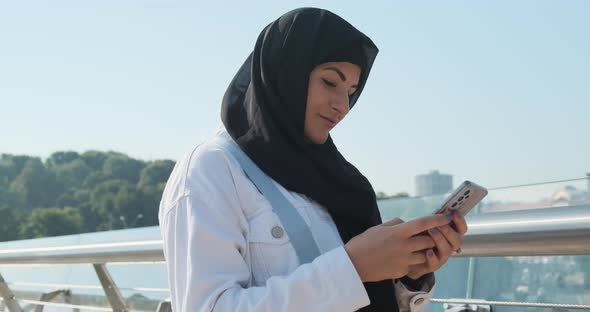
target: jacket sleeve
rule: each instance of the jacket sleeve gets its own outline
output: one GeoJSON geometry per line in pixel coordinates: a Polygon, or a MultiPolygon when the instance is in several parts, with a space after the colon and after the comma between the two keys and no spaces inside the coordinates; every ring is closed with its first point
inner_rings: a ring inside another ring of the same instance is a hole
{"type": "MultiPolygon", "coordinates": [[[[230,172],[221,164],[201,159],[197,165],[196,172],[202,175],[212,168],[216,173],[199,182],[199,177],[182,178],[185,184],[198,183],[188,188],[201,190],[199,197],[194,192],[178,197],[173,203],[162,200],[159,216],[165,258],[168,272],[173,310],[179,312],[232,311],[355,311],[369,304],[368,295],[343,245],[319,256],[311,263],[301,265],[289,275],[271,277],[263,287],[249,287],[251,272],[247,262],[248,248],[247,234],[248,224],[235,191],[230,172]]],[[[166,192],[175,193],[173,182],[169,181],[166,192]]]]}

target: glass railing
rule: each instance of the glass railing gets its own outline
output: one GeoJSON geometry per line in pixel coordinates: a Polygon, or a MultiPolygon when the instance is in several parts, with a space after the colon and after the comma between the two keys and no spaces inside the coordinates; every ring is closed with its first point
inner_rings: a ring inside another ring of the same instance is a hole
{"type": "MultiPolygon", "coordinates": [[[[588,178],[573,179],[502,187],[490,188],[487,196],[470,214],[486,213],[555,207],[586,205],[590,204],[590,187],[588,178]]],[[[427,215],[440,205],[448,194],[417,197],[394,198],[379,200],[379,207],[384,221],[397,217],[408,220],[427,215]]]]}

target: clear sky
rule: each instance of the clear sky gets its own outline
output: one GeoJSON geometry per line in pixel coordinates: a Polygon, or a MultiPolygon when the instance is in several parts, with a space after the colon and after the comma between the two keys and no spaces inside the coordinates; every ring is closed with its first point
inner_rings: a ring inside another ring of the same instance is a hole
{"type": "Polygon", "coordinates": [[[176,159],[208,136],[219,124],[220,101],[230,80],[253,47],[259,30],[286,11],[301,6],[324,7],[340,15],[372,38],[380,50],[368,83],[357,105],[332,134],[341,152],[371,180],[376,190],[394,193],[404,190],[414,194],[414,176],[435,169],[454,175],[455,185],[468,178],[490,187],[580,177],[590,170],[590,1],[208,1],[104,1],[55,1],[0,1],[0,153],[25,154],[46,157],[57,150],[115,150],[143,160],[176,159]]]}

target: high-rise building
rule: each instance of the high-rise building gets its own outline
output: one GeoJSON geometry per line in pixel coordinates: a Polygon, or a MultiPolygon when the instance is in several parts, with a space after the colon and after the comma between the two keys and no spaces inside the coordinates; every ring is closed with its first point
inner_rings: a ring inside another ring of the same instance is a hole
{"type": "Polygon", "coordinates": [[[441,174],[437,169],[426,174],[417,175],[415,178],[416,196],[424,196],[429,195],[444,194],[452,191],[453,186],[452,175],[446,174],[441,174]]]}

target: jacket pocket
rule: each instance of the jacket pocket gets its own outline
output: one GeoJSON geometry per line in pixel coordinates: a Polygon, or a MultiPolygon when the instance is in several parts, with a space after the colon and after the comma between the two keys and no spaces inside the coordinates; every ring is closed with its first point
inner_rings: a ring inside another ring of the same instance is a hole
{"type": "Polygon", "coordinates": [[[272,210],[266,210],[258,213],[249,220],[249,246],[252,257],[252,268],[253,282],[254,286],[261,286],[265,284],[267,279],[273,276],[287,275],[294,270],[299,264],[298,258],[286,232],[284,227],[279,218],[272,210]]]}

